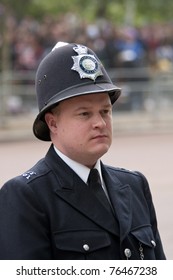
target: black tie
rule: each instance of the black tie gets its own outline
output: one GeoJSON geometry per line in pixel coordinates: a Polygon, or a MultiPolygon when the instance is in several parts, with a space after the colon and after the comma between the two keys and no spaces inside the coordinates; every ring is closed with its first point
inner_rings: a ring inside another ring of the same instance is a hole
{"type": "Polygon", "coordinates": [[[98,170],[94,168],[95,169],[91,169],[88,178],[88,184],[91,189],[96,196],[108,211],[112,213],[111,205],[110,204],[102,187],[101,182],[100,176],[98,170]]]}

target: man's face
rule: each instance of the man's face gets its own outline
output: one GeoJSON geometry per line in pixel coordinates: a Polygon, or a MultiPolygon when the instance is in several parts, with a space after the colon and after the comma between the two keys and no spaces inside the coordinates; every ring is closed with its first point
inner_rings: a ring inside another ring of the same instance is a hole
{"type": "MultiPolygon", "coordinates": [[[[107,152],[111,144],[112,140],[112,106],[108,94],[98,93],[100,94],[92,94],[74,97],[60,102],[58,106],[53,110],[52,117],[52,122],[49,119],[50,116],[45,118],[51,131],[52,141],[57,148],[63,153],[70,158],[80,163],[89,167],[93,166],[97,160],[99,158],[107,152]],[[53,122],[53,129],[51,124],[53,122]]],[[[47,115],[52,114],[48,113],[47,115]]]]}

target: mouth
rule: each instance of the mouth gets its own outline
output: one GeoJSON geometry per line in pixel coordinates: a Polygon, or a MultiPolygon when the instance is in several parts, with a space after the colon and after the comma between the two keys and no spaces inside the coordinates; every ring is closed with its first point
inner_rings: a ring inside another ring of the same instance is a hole
{"type": "Polygon", "coordinates": [[[104,139],[109,137],[106,135],[97,135],[91,138],[94,139],[104,139]]]}

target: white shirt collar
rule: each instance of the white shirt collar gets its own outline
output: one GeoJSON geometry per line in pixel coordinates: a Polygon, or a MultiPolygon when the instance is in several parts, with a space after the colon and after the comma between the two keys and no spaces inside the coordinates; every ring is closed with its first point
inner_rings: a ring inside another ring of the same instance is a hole
{"type": "MultiPolygon", "coordinates": [[[[90,170],[89,168],[71,159],[65,155],[61,152],[54,146],[55,151],[60,157],[74,172],[87,184],[87,182],[90,170]]],[[[101,180],[102,184],[103,183],[100,160],[99,159],[96,163],[94,168],[96,168],[99,172],[101,180]]]]}

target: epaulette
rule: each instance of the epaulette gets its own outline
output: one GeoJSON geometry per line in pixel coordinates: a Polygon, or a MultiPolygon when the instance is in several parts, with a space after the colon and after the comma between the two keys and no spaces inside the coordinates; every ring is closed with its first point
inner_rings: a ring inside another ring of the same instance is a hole
{"type": "Polygon", "coordinates": [[[139,175],[137,171],[124,168],[118,167],[114,167],[110,166],[108,167],[114,170],[122,172],[129,173],[136,175],[139,175]]]}

